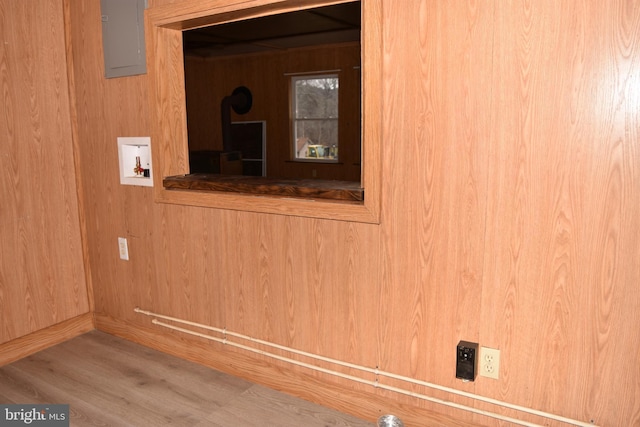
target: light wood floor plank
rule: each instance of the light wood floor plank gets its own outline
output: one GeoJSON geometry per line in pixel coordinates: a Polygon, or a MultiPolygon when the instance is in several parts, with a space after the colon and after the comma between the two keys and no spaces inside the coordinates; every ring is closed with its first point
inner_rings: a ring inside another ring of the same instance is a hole
{"type": "Polygon", "coordinates": [[[352,427],[369,427],[373,424],[210,369],[97,331],[93,331],[0,368],[0,403],[70,403],[71,426],[156,426],[269,427],[325,427],[329,426],[352,427]]]}
{"type": "Polygon", "coordinates": [[[337,412],[324,409],[320,411],[317,405],[298,399],[293,399],[289,396],[255,384],[232,403],[217,411],[205,421],[202,425],[221,427],[232,426],[257,427],[269,426],[278,427],[316,427],[339,426],[345,427],[352,426],[371,426],[371,424],[355,420],[337,412]]]}

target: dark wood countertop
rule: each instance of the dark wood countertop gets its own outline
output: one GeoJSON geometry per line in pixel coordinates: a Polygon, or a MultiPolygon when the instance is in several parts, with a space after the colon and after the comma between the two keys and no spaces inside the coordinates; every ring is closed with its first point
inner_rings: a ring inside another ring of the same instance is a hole
{"type": "Polygon", "coordinates": [[[286,197],[291,197],[311,199],[325,199],[360,202],[364,201],[364,190],[359,182],[305,179],[301,180],[246,176],[207,174],[190,174],[184,175],[171,176],[163,178],[163,186],[168,189],[229,192],[286,197]]]}

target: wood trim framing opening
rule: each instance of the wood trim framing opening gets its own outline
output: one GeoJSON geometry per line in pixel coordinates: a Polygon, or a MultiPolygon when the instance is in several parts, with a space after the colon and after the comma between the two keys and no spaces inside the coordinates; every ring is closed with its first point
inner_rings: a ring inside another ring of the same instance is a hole
{"type": "MultiPolygon", "coordinates": [[[[295,183],[289,188],[294,193],[247,191],[234,187],[230,188],[200,184],[206,183],[197,179],[188,185],[174,185],[176,180],[165,178],[189,175],[189,164],[184,76],[182,31],[205,26],[310,8],[346,2],[326,0],[307,1],[257,0],[230,5],[218,0],[195,2],[187,1],[149,8],[146,12],[145,20],[150,88],[152,148],[154,181],[168,184],[154,186],[156,202],[339,220],[372,223],[379,223],[380,217],[382,76],[382,31],[381,0],[362,0],[362,29],[361,40],[362,86],[361,96],[362,114],[362,162],[360,190],[363,194],[364,201],[316,197],[306,191],[304,182],[295,183]]],[[[258,188],[265,183],[255,182],[258,188]]]]}

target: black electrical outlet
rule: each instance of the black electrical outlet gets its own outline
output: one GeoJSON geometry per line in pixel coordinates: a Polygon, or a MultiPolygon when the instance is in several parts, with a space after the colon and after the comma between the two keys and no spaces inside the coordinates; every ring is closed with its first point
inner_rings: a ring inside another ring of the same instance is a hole
{"type": "Polygon", "coordinates": [[[469,381],[474,381],[477,373],[478,344],[465,341],[460,341],[457,346],[456,359],[456,378],[469,381]]]}

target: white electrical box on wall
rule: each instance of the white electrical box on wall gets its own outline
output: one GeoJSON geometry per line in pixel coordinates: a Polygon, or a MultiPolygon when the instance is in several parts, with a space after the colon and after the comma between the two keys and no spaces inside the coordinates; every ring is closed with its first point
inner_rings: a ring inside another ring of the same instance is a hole
{"type": "Polygon", "coordinates": [[[118,147],[120,178],[120,183],[124,185],[153,186],[151,147],[150,137],[117,137],[118,147]]]}

